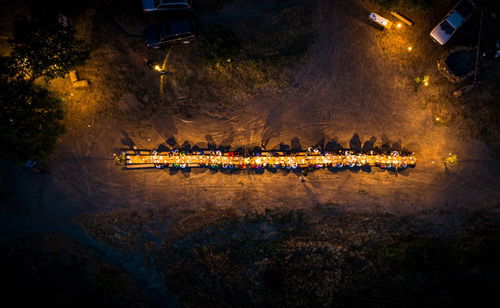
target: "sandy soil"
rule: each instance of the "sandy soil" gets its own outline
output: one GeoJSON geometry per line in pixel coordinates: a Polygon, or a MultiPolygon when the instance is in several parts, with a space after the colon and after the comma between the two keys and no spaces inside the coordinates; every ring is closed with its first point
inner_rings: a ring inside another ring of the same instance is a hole
{"type": "MultiPolygon", "coordinates": [[[[121,99],[114,97],[112,105],[92,100],[92,95],[80,94],[74,103],[69,96],[70,112],[80,116],[80,121],[71,121],[68,134],[61,139],[57,152],[51,160],[53,188],[85,203],[85,208],[92,211],[126,207],[144,207],[171,204],[182,207],[198,207],[201,201],[224,207],[235,207],[240,210],[270,207],[306,207],[318,204],[348,204],[352,210],[408,213],[447,205],[454,207],[470,206],[475,207],[494,199],[499,182],[496,172],[499,166],[489,155],[487,148],[479,142],[462,138],[451,128],[435,125],[430,112],[419,107],[428,92],[435,91],[432,86],[415,92],[412,77],[415,71],[434,71],[432,57],[422,63],[424,54],[437,48],[428,40],[422,42],[422,50],[397,62],[381,51],[378,31],[359,19],[361,7],[354,9],[348,2],[319,2],[316,18],[318,24],[319,36],[309,55],[308,62],[295,74],[292,86],[279,93],[265,93],[247,100],[234,102],[226,113],[215,117],[198,116],[188,120],[169,112],[168,108],[156,107],[151,115],[135,119],[126,94],[121,99]],[[377,146],[383,143],[415,150],[419,162],[417,168],[405,171],[398,176],[384,171],[365,173],[317,171],[303,184],[292,174],[258,174],[243,172],[237,175],[213,174],[206,170],[194,170],[190,173],[175,173],[153,170],[127,172],[112,164],[110,157],[113,152],[131,142],[142,148],[155,148],[173,136],[178,144],[204,145],[211,143],[237,148],[241,146],[252,147],[265,143],[267,148],[276,147],[281,143],[290,144],[293,138],[298,138],[303,147],[316,144],[323,138],[327,142],[332,139],[347,147],[354,134],[359,134],[362,143],[375,136],[377,146]],[[457,153],[461,163],[446,169],[442,161],[450,152],[457,153]],[[126,116],[114,116],[124,103],[126,116]]],[[[144,105],[135,102],[136,108],[143,109],[144,105]]],[[[421,31],[418,22],[413,31],[421,31]]]]}
{"type": "MultiPolygon", "coordinates": [[[[56,81],[61,89],[66,87],[68,133],[59,140],[56,152],[47,163],[50,174],[42,175],[20,168],[2,165],[3,205],[0,209],[2,231],[13,236],[18,232],[59,231],[70,233],[79,215],[110,212],[114,210],[163,209],[173,221],[209,208],[230,208],[239,213],[261,211],[267,208],[313,208],[319,205],[355,212],[404,215],[455,210],[466,208],[476,209],[497,205],[500,192],[499,162],[491,158],[489,150],[481,142],[464,138],[454,128],[436,125],[430,111],[421,108],[422,101],[446,81],[436,73],[435,60],[441,51],[426,36],[434,21],[419,22],[408,31],[408,40],[418,46],[414,53],[395,56],[396,49],[385,35],[365,22],[364,15],[368,8],[346,1],[321,0],[314,13],[318,36],[305,65],[298,69],[290,86],[279,92],[273,90],[248,99],[233,102],[227,112],[212,117],[195,115],[193,119],[185,119],[171,112],[167,106],[152,106],[157,100],[159,80],[145,70],[139,73],[136,85],[155,88],[147,91],[148,98],[132,96],[128,93],[102,95],[103,87],[91,79],[92,87],[79,93],[70,89],[66,80],[56,81]],[[264,143],[268,149],[298,138],[303,147],[334,140],[347,147],[354,134],[358,134],[362,143],[376,137],[376,145],[389,144],[415,151],[418,162],[417,166],[398,175],[377,169],[370,173],[346,171],[332,173],[325,170],[310,173],[306,182],[301,183],[296,175],[281,172],[258,174],[246,171],[231,175],[202,170],[193,170],[189,173],[153,170],[127,171],[113,164],[112,153],[133,143],[141,148],[156,148],[173,136],[179,145],[185,142],[202,146],[211,143],[237,148],[258,146],[264,143]],[[415,93],[413,77],[427,71],[436,82],[415,93]],[[442,161],[450,152],[457,154],[461,162],[446,169],[442,161]]],[[[106,70],[90,61],[81,75],[97,76],[106,70]]],[[[130,50],[129,65],[141,65],[143,50],[130,50]]]]}

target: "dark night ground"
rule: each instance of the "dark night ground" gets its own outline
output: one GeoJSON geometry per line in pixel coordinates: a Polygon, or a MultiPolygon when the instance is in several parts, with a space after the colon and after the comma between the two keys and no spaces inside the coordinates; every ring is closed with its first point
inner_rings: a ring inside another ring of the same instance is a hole
{"type": "MultiPolygon", "coordinates": [[[[145,56],[165,57],[166,51],[147,52],[140,40],[124,35],[98,11],[92,37],[93,57],[79,70],[81,77],[90,79],[94,86],[83,92],[73,91],[65,80],[57,80],[50,86],[66,100],[68,133],[61,138],[55,154],[45,163],[51,174],[37,174],[27,169],[1,164],[0,183],[1,276],[8,286],[1,294],[25,306],[47,302],[59,306],[167,307],[172,306],[367,306],[387,307],[458,306],[483,306],[496,295],[500,280],[499,183],[500,165],[483,142],[465,137],[459,122],[445,127],[431,120],[438,111],[431,102],[454,90],[435,69],[436,59],[445,49],[432,44],[427,34],[450,7],[444,0],[432,13],[406,12],[416,20],[416,26],[403,29],[403,35],[375,30],[364,22],[365,11],[374,8],[367,2],[318,0],[312,11],[316,39],[303,63],[288,70],[291,81],[270,69],[270,82],[264,79],[257,63],[234,64],[236,72],[221,68],[203,71],[192,65],[193,45],[173,48],[169,59],[175,76],[161,81],[141,65],[145,56]],[[377,147],[387,143],[416,150],[419,165],[399,175],[375,170],[369,174],[348,171],[333,173],[326,171],[313,172],[302,185],[294,174],[244,173],[229,175],[202,170],[172,174],[158,170],[126,172],[113,164],[110,153],[132,142],[142,148],[155,148],[173,136],[179,143],[254,146],[266,142],[270,148],[297,138],[303,147],[314,144],[323,137],[347,145],[356,132],[363,143],[375,135],[377,147]],[[431,86],[415,91],[413,78],[423,74],[431,75],[431,86]],[[441,161],[449,152],[458,153],[460,163],[445,170],[441,161]],[[414,54],[403,53],[409,44],[415,47],[414,54]],[[256,84],[256,89],[244,88],[248,84],[256,84]],[[240,80],[233,76],[253,76],[240,80]]],[[[273,21],[273,2],[256,0],[241,9],[239,4],[201,16],[206,25],[217,19],[234,26],[241,35],[251,35],[256,20],[242,18],[251,10],[259,21],[273,21]]],[[[298,38],[308,31],[287,24],[283,40],[298,38]]],[[[132,34],[142,27],[127,22],[127,14],[116,19],[132,34]]],[[[286,16],[292,20],[308,14],[299,5],[286,16]]],[[[451,47],[472,38],[466,35],[451,40],[451,47]]],[[[463,31],[474,34],[476,15],[463,31]]]]}

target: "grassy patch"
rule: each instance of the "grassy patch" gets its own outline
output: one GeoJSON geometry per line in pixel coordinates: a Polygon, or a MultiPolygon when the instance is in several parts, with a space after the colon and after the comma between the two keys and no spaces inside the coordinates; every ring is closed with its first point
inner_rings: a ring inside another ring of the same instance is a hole
{"type": "Polygon", "coordinates": [[[185,306],[198,306],[204,303],[216,306],[240,306],[244,305],[300,307],[309,306],[329,307],[334,306],[392,306],[396,307],[423,306],[427,307],[457,305],[462,301],[467,302],[468,290],[474,295],[473,300],[484,302],[494,294],[492,287],[500,282],[499,232],[480,233],[468,228],[468,233],[452,236],[445,240],[423,235],[415,238],[414,233],[422,234],[430,228],[413,218],[401,219],[388,215],[367,216],[333,212],[326,210],[320,213],[276,212],[272,211],[230,219],[209,224],[166,242],[157,260],[166,276],[166,281],[185,306]]]}
{"type": "Polygon", "coordinates": [[[257,0],[250,3],[241,1],[236,5],[221,5],[215,10],[209,10],[200,17],[200,36],[194,46],[184,46],[174,49],[169,61],[173,75],[166,80],[165,87],[175,97],[187,97],[191,107],[178,109],[188,114],[193,114],[208,111],[217,112],[225,109],[230,101],[254,95],[266,89],[282,89],[288,85],[291,72],[301,63],[314,39],[314,30],[312,26],[312,11],[310,2],[297,0],[289,1],[267,1],[257,0]],[[203,102],[203,107],[199,106],[194,102],[203,102]]]}

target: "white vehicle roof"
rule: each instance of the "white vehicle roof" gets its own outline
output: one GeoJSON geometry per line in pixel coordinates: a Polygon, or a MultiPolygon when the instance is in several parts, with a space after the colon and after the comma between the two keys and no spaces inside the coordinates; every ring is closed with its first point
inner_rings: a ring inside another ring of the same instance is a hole
{"type": "Polygon", "coordinates": [[[430,36],[437,42],[441,45],[444,45],[451,37],[455,32],[470,16],[474,10],[475,4],[471,1],[467,0],[463,0],[458,2],[448,15],[431,31],[430,36]]]}
{"type": "Polygon", "coordinates": [[[445,19],[455,28],[458,28],[464,22],[464,18],[457,12],[455,11],[445,19]]]}

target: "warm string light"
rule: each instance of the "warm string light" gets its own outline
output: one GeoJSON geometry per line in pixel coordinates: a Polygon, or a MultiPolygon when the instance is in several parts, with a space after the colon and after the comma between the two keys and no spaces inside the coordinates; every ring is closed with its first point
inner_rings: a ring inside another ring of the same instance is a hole
{"type": "Polygon", "coordinates": [[[416,165],[416,159],[411,155],[404,155],[396,151],[389,153],[354,153],[350,151],[342,151],[341,153],[335,154],[320,151],[316,149],[312,152],[308,151],[285,155],[285,154],[277,152],[269,152],[255,153],[251,155],[237,155],[233,152],[223,153],[219,151],[188,153],[180,152],[176,150],[168,152],[157,153],[156,151],[144,151],[130,150],[125,152],[127,165],[150,164],[154,164],[157,168],[168,167],[166,168],[177,167],[183,168],[190,167],[214,167],[244,169],[264,168],[268,167],[294,169],[302,168],[347,167],[352,167],[375,166],[383,168],[401,168],[412,167],[416,165]]]}

